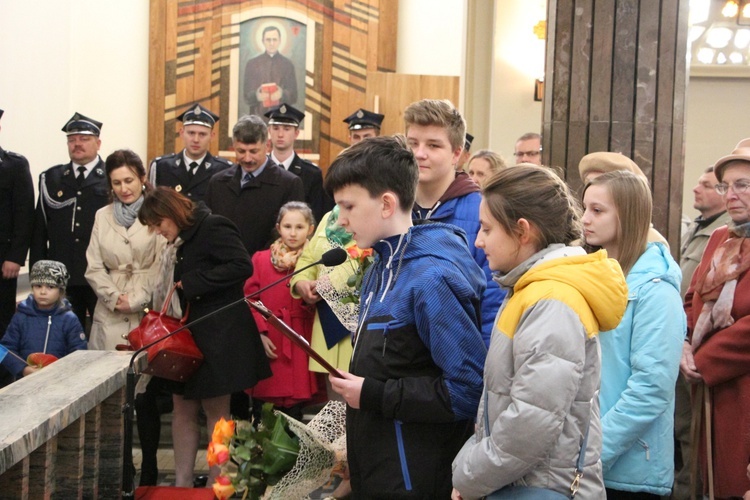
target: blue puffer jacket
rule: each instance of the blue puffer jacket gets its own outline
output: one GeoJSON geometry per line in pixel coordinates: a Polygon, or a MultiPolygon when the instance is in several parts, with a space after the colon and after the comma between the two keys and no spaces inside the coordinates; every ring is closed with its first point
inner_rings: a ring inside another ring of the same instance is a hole
{"type": "Polygon", "coordinates": [[[600,334],[602,358],[602,376],[600,398],[603,444],[601,456],[606,487],[620,491],[646,492],[658,495],[670,494],[673,482],[674,462],[673,441],[675,386],[686,328],[686,321],[680,293],[681,270],[662,243],[650,243],[626,277],[629,293],[626,314],[616,329],[600,334]]]}
{"type": "Polygon", "coordinates": [[[464,232],[455,226],[434,223],[413,227],[405,234],[382,240],[374,245],[376,257],[365,276],[361,295],[360,320],[350,366],[351,373],[364,377],[359,409],[347,408],[347,442],[352,485],[362,493],[379,494],[378,498],[450,498],[452,459],[472,432],[482,388],[482,374],[486,352],[479,327],[480,296],[486,285],[482,271],[471,259],[464,232]]]}
{"type": "Polygon", "coordinates": [[[482,336],[486,347],[489,346],[491,336],[497,312],[506,294],[495,281],[484,251],[475,247],[475,241],[480,228],[479,217],[479,206],[482,198],[479,187],[463,172],[458,172],[454,181],[434,207],[427,209],[421,208],[415,205],[412,216],[416,224],[427,221],[435,221],[458,226],[466,233],[469,249],[475,261],[482,269],[485,275],[487,286],[482,296],[481,304],[482,336]]]}
{"type": "MultiPolygon", "coordinates": [[[[24,301],[20,303],[0,343],[25,360],[31,353],[45,352],[60,358],[76,350],[87,349],[87,344],[84,331],[76,315],[72,312],[69,302],[64,299],[62,304],[50,310],[42,310],[37,307],[32,295],[29,295],[24,301]],[[45,340],[47,344],[45,351],[45,340]]],[[[8,353],[2,363],[11,373],[20,377],[26,364],[8,353]]]]}

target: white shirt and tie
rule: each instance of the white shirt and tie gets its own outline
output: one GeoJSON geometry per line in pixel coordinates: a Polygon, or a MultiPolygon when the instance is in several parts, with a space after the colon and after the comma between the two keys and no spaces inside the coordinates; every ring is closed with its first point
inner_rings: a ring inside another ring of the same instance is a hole
{"type": "Polygon", "coordinates": [[[198,169],[205,159],[206,155],[204,154],[200,159],[196,160],[189,158],[183,151],[183,159],[185,163],[185,166],[191,178],[194,176],[198,169]]]}
{"type": "Polygon", "coordinates": [[[99,157],[97,156],[94,160],[84,165],[73,163],[73,170],[76,176],[76,180],[80,187],[99,161],[99,157]]]}

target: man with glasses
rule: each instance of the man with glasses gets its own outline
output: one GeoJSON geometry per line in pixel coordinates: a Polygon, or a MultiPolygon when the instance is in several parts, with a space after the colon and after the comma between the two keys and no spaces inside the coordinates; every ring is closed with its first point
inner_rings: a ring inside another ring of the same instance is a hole
{"type": "Polygon", "coordinates": [[[542,165],[541,160],[541,153],[542,149],[541,142],[541,134],[530,132],[523,135],[516,141],[514,155],[516,164],[527,163],[542,165]]]}
{"type": "Polygon", "coordinates": [[[98,154],[101,144],[100,135],[102,123],[76,112],[61,130],[66,134],[70,162],[52,167],[41,174],[39,184],[39,196],[36,210],[30,250],[30,267],[38,260],[55,260],[64,263],[70,274],[66,295],[76,316],[89,334],[90,328],[86,323],[87,314],[92,318],[97,301],[97,297],[84,276],[87,267],[86,252],[92,232],[96,212],[109,203],[110,187],[105,172],[105,164],[98,154]]]}

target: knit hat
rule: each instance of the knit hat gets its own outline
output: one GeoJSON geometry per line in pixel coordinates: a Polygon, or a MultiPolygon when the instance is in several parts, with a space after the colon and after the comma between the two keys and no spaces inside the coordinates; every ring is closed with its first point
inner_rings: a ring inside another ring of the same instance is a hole
{"type": "Polygon", "coordinates": [[[30,274],[29,285],[45,285],[54,286],[60,288],[66,288],[69,276],[66,266],[60,262],[52,260],[40,260],[33,265],[30,274]]]}
{"type": "Polygon", "coordinates": [[[750,162],[750,138],[746,138],[738,143],[732,153],[719,159],[714,166],[714,172],[719,182],[722,182],[723,173],[728,164],[733,161],[739,161],[750,162]]]}
{"type": "Polygon", "coordinates": [[[591,172],[596,172],[607,173],[612,171],[625,170],[635,174],[644,179],[647,179],[645,175],[634,161],[621,153],[607,152],[595,152],[587,155],[582,158],[578,166],[580,178],[585,181],[586,176],[591,172]]]}

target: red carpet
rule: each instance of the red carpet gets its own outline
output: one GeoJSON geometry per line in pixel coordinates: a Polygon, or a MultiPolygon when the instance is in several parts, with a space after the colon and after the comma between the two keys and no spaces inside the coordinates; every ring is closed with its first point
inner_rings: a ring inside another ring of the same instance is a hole
{"type": "Polygon", "coordinates": [[[136,500],[214,500],[215,497],[211,488],[185,488],[175,487],[153,486],[146,486],[136,488],[135,497],[136,500]]]}

